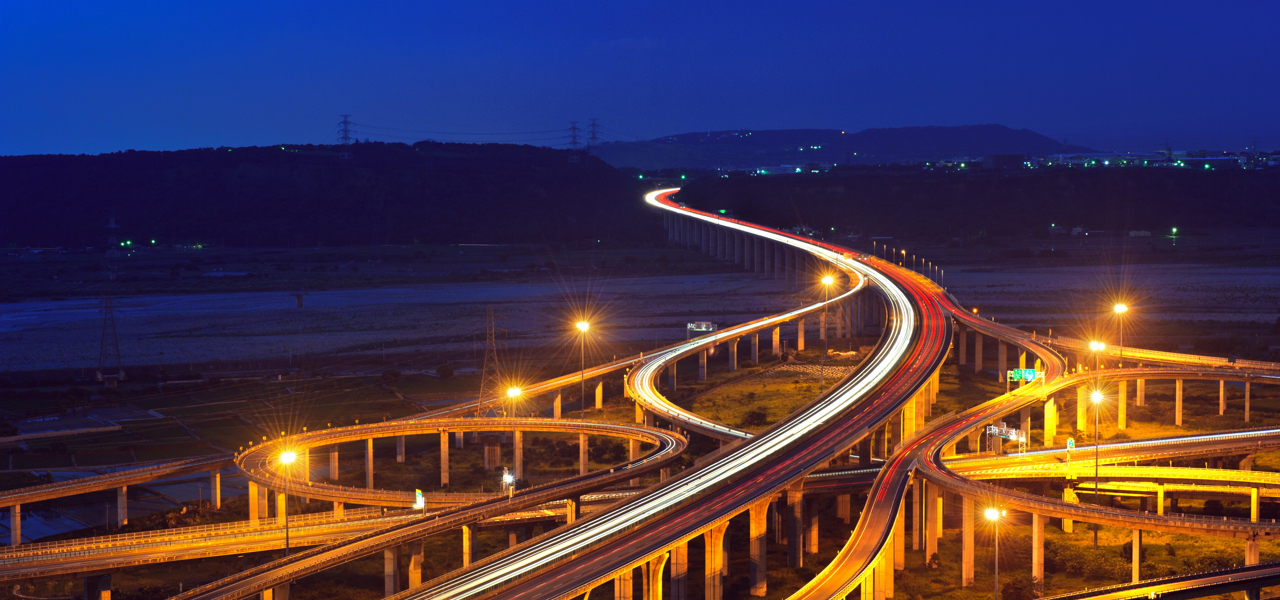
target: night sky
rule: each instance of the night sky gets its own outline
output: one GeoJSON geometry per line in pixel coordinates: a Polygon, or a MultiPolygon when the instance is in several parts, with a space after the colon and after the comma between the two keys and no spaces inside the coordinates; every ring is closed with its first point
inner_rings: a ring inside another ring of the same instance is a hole
{"type": "Polygon", "coordinates": [[[680,132],[744,128],[842,128],[998,123],[1105,150],[1152,150],[1170,141],[1176,149],[1241,149],[1256,140],[1264,150],[1280,146],[1280,1],[1116,2],[642,2],[53,2],[5,0],[0,7],[0,155],[335,142],[339,113],[352,113],[360,137],[378,140],[497,140],[559,145],[569,121],[598,117],[606,140],[644,139],[680,132]]]}

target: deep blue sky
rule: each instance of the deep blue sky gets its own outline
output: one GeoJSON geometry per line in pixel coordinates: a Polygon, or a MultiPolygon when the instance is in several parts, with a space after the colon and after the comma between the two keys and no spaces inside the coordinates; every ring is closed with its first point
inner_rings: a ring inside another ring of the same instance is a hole
{"type": "MultiPolygon", "coordinates": [[[[1241,148],[1256,138],[1264,149],[1280,149],[1280,2],[953,2],[517,2],[73,2],[6,0],[0,3],[0,154],[93,153],[121,150],[333,142],[339,113],[351,113],[353,121],[386,127],[451,132],[515,132],[555,130],[597,116],[613,139],[646,138],[689,131],[742,128],[847,128],[1000,123],[1103,149],[1151,150],[1169,139],[1176,148],[1241,148]]],[[[486,139],[378,130],[411,138],[486,139]]],[[[397,140],[361,127],[361,137],[397,140]]],[[[539,140],[557,133],[511,137],[539,140]]]]}

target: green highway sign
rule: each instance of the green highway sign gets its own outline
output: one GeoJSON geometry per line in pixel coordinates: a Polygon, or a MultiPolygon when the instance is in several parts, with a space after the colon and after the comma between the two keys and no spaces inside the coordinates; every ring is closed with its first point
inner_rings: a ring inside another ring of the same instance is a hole
{"type": "Polygon", "coordinates": [[[1044,378],[1044,372],[1033,369],[1015,369],[1007,371],[1008,379],[1014,381],[1032,381],[1044,378]]]}

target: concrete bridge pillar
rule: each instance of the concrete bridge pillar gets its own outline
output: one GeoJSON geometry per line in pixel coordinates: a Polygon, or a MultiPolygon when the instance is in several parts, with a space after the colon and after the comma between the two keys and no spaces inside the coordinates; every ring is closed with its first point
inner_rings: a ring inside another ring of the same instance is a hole
{"type": "Polygon", "coordinates": [[[512,548],[516,546],[520,543],[520,534],[519,530],[515,529],[507,529],[508,539],[508,548],[512,548]]]}
{"type": "Polygon", "coordinates": [[[725,558],[724,539],[728,524],[724,522],[709,529],[704,535],[705,545],[704,577],[705,585],[705,600],[722,600],[723,588],[723,570],[725,566],[725,558]]]}
{"type": "Polygon", "coordinates": [[[1163,483],[1157,484],[1157,495],[1156,499],[1157,509],[1157,514],[1161,516],[1165,515],[1165,488],[1163,483]]]}
{"type": "Polygon", "coordinates": [[[964,497],[962,501],[962,587],[972,587],[974,582],[974,507],[972,498],[964,497]]]}
{"type": "Polygon", "coordinates": [[[1027,354],[1026,350],[1022,348],[1017,348],[1018,355],[1019,369],[1026,369],[1027,358],[1027,354]]]}
{"type": "Polygon", "coordinates": [[[405,463],[405,436],[401,435],[402,436],[396,436],[396,461],[399,463],[405,463]]]}
{"type": "Polygon", "coordinates": [[[677,387],[677,375],[678,371],[677,366],[677,362],[675,360],[666,368],[669,380],[669,391],[674,392],[677,387]]]}
{"type": "Polygon", "coordinates": [[[1251,396],[1251,382],[1247,380],[1245,382],[1244,415],[1244,419],[1246,423],[1250,422],[1251,396]]]}
{"type": "Polygon", "coordinates": [[[668,560],[669,553],[664,553],[650,560],[645,566],[644,571],[643,600],[663,600],[663,574],[664,568],[668,560]]]}
{"type": "Polygon", "coordinates": [[[394,546],[383,550],[384,558],[384,597],[394,595],[400,591],[400,546],[394,546]]]}
{"type": "Polygon", "coordinates": [[[983,369],[984,364],[983,355],[983,334],[975,329],[974,334],[974,373],[980,373],[983,369]]]}
{"type": "Polygon", "coordinates": [[[1257,565],[1260,561],[1260,551],[1259,544],[1256,538],[1249,538],[1246,543],[1245,556],[1245,566],[1252,566],[1257,565]]]}
{"type": "Polygon", "coordinates": [[[1177,379],[1175,385],[1175,400],[1176,422],[1176,426],[1182,426],[1183,422],[1183,380],[1177,379]]]}
{"type": "Polygon", "coordinates": [[[582,432],[579,436],[579,453],[580,475],[586,475],[588,472],[589,463],[588,444],[588,435],[582,432]]]}
{"type": "Polygon", "coordinates": [[[733,236],[734,250],[734,260],[735,264],[743,265],[745,261],[743,242],[743,234],[739,232],[735,232],[733,236]]]}
{"type": "Polygon", "coordinates": [[[763,263],[762,274],[766,277],[772,277],[774,270],[774,245],[767,241],[762,241],[762,249],[763,263]]]}
{"type": "Polygon", "coordinates": [[[220,509],[222,505],[221,500],[221,474],[219,470],[210,470],[210,477],[211,499],[211,506],[216,509],[220,509]]]}
{"type": "Polygon", "coordinates": [[[276,493],[276,524],[282,527],[284,526],[287,518],[287,493],[283,490],[276,493]]]}
{"type": "Polygon", "coordinates": [[[21,504],[16,504],[10,507],[10,520],[11,538],[10,547],[16,547],[22,543],[21,522],[21,504]]]}
{"type": "Polygon", "coordinates": [[[757,332],[751,334],[750,340],[751,340],[750,360],[757,365],[759,364],[759,333],[757,332]]]}
{"type": "Polygon", "coordinates": [[[1044,408],[1044,419],[1043,442],[1044,447],[1053,447],[1055,444],[1058,416],[1057,406],[1054,398],[1048,398],[1045,403],[1044,408]]]}
{"type": "Polygon", "coordinates": [[[872,451],[871,447],[872,443],[872,435],[868,435],[863,437],[858,443],[858,463],[860,468],[867,468],[871,466],[872,451]]]}
{"type": "Polygon", "coordinates": [[[103,574],[105,575],[84,576],[83,583],[84,598],[87,600],[111,600],[111,595],[112,579],[111,574],[103,574]]]}
{"type": "Polygon", "coordinates": [[[409,543],[410,557],[408,576],[408,588],[413,588],[421,585],[423,572],[423,559],[424,555],[423,546],[423,540],[409,543]]]}
{"type": "Polygon", "coordinates": [[[805,347],[804,343],[805,339],[805,317],[802,316],[797,319],[797,351],[803,351],[805,347]]]}
{"type": "Polygon", "coordinates": [[[670,548],[670,563],[671,567],[670,584],[671,588],[670,595],[671,600],[688,600],[688,587],[687,583],[688,571],[688,541],[683,541],[670,548]]]}
{"type": "Polygon", "coordinates": [[[1021,409],[1020,414],[1020,427],[1022,434],[1028,441],[1028,446],[1030,441],[1031,419],[1031,407],[1028,406],[1021,409]]]}
{"type": "Polygon", "coordinates": [[[603,410],[603,381],[598,381],[595,390],[595,408],[598,410],[603,410]]]}
{"type": "Polygon", "coordinates": [[[462,533],[462,566],[465,567],[470,565],[473,559],[473,555],[475,548],[475,536],[477,532],[475,525],[465,525],[461,527],[462,533]]]}
{"type": "Polygon", "coordinates": [[[767,595],[767,528],[769,501],[767,499],[751,506],[749,510],[749,538],[751,566],[750,573],[750,595],[762,597],[767,595]]]}
{"type": "Polygon", "coordinates": [[[1136,382],[1136,406],[1145,406],[1145,379],[1138,379],[1136,382]]]}
{"type": "MultiPolygon", "coordinates": [[[[639,459],[640,455],[639,447],[640,443],[638,440],[633,439],[629,440],[629,461],[633,462],[639,459]]],[[[629,485],[632,487],[640,487],[640,479],[637,477],[631,479],[629,485]]]]}
{"type": "Polygon", "coordinates": [[[841,494],[837,496],[837,518],[840,519],[843,524],[847,525],[851,523],[851,494],[841,494]]]}
{"type": "Polygon", "coordinates": [[[729,358],[729,363],[730,371],[736,371],[738,367],[738,345],[739,339],[735,338],[727,342],[729,358]]]}
{"type": "Polygon", "coordinates": [[[753,273],[759,274],[764,272],[763,246],[764,242],[760,238],[753,236],[752,238],[753,254],[753,273]]]}
{"type": "MultiPolygon", "coordinates": [[[[879,563],[876,568],[876,572],[878,576],[878,580],[876,584],[876,596],[877,600],[882,600],[893,598],[894,594],[894,570],[892,566],[893,556],[888,550],[881,552],[879,563]]],[[[892,533],[887,543],[892,544],[892,533]]]]}
{"type": "Polygon", "coordinates": [[[924,480],[919,478],[914,478],[911,487],[911,497],[913,514],[912,527],[912,551],[919,551],[923,545],[922,540],[925,530],[925,526],[924,522],[925,518],[924,491],[923,489],[925,485],[924,480]]]}
{"type": "Polygon", "coordinates": [[[998,367],[997,372],[998,378],[998,382],[1005,382],[1007,374],[1007,353],[1008,345],[998,339],[996,340],[998,359],[998,367]]]}
{"type": "Polygon", "coordinates": [[[1117,422],[1117,426],[1118,430],[1125,430],[1127,427],[1127,381],[1121,380],[1118,384],[1117,422]]]}
{"type": "Polygon", "coordinates": [[[1225,414],[1226,403],[1225,392],[1225,381],[1221,380],[1219,382],[1219,415],[1222,416],[1225,414]]]}
{"type": "Polygon", "coordinates": [[[940,537],[942,512],[941,495],[937,486],[929,483],[925,483],[925,502],[924,511],[925,530],[923,534],[925,545],[924,559],[927,564],[938,551],[937,541],[940,537]]]}
{"type": "Polygon", "coordinates": [[[523,455],[523,432],[517,430],[513,432],[513,464],[514,477],[517,481],[525,479],[523,455]]]}
{"type": "MultiPolygon", "coordinates": [[[[1078,496],[1073,488],[1068,487],[1063,489],[1063,503],[1078,504],[1079,500],[1078,496]]],[[[1072,519],[1066,518],[1062,518],[1062,531],[1066,533],[1074,533],[1074,524],[1072,519]]]]}
{"type": "Polygon", "coordinates": [[[366,443],[365,463],[366,471],[366,485],[367,489],[374,489],[374,483],[373,438],[367,438],[366,443]]]}
{"type": "Polygon", "coordinates": [[[1259,488],[1254,487],[1250,489],[1250,514],[1251,522],[1257,523],[1259,519],[1259,512],[1260,507],[1259,502],[1259,488]]]}
{"type": "Polygon", "coordinates": [[[581,496],[576,496],[566,500],[565,510],[566,520],[566,524],[573,524],[581,515],[581,496]]]}
{"type": "Polygon", "coordinates": [[[792,568],[804,567],[803,556],[803,504],[804,494],[802,490],[789,488],[786,492],[787,509],[786,522],[787,528],[788,566],[792,568]]]}
{"type": "Polygon", "coordinates": [[[121,527],[128,524],[128,511],[127,486],[122,486],[117,489],[117,526],[121,527]]]}
{"type": "Polygon", "coordinates": [[[772,335],[772,352],[775,359],[781,355],[781,326],[773,328],[772,335]]]}
{"type": "Polygon", "coordinates": [[[816,504],[818,500],[816,497],[809,497],[805,503],[808,511],[807,528],[804,538],[805,553],[810,554],[816,554],[818,551],[819,539],[819,511],[816,504]]]}
{"type": "Polygon", "coordinates": [[[1076,422],[1076,428],[1077,434],[1083,434],[1087,429],[1087,393],[1088,395],[1087,385],[1082,385],[1077,387],[1076,410],[1077,415],[1076,422]]]}
{"type": "Polygon", "coordinates": [[[962,324],[958,326],[959,332],[958,355],[958,365],[966,365],[967,359],[968,334],[966,327],[962,324]]]}
{"type": "Polygon", "coordinates": [[[905,519],[905,514],[908,509],[907,503],[909,499],[904,495],[893,526],[893,545],[894,553],[893,566],[894,570],[905,570],[905,544],[906,540],[905,519]]]}
{"type": "Polygon", "coordinates": [[[553,418],[558,419],[562,418],[562,393],[558,390],[556,394],[555,398],[553,402],[553,418]]]}
{"type": "Polygon", "coordinates": [[[339,466],[338,447],[336,444],[329,447],[329,479],[336,484],[339,478],[339,466]]]}
{"type": "Polygon", "coordinates": [[[699,362],[698,381],[705,381],[707,378],[707,365],[708,353],[706,349],[698,351],[699,362]]]}
{"type": "Polygon", "coordinates": [[[1036,588],[1042,589],[1044,582],[1044,528],[1046,517],[1038,514],[1032,514],[1031,534],[1032,552],[1031,551],[1032,575],[1036,584],[1036,588]]]}
{"type": "Polygon", "coordinates": [[[442,430],[439,435],[440,455],[440,485],[443,489],[449,487],[449,432],[442,430]]]}

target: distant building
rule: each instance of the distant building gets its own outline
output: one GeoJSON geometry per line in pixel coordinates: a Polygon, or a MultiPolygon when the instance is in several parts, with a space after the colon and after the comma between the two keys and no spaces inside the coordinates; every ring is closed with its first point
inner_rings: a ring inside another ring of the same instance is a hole
{"type": "Polygon", "coordinates": [[[1151,231],[1140,231],[1136,230],[1128,232],[1129,237],[1151,237],[1151,231]]]}

